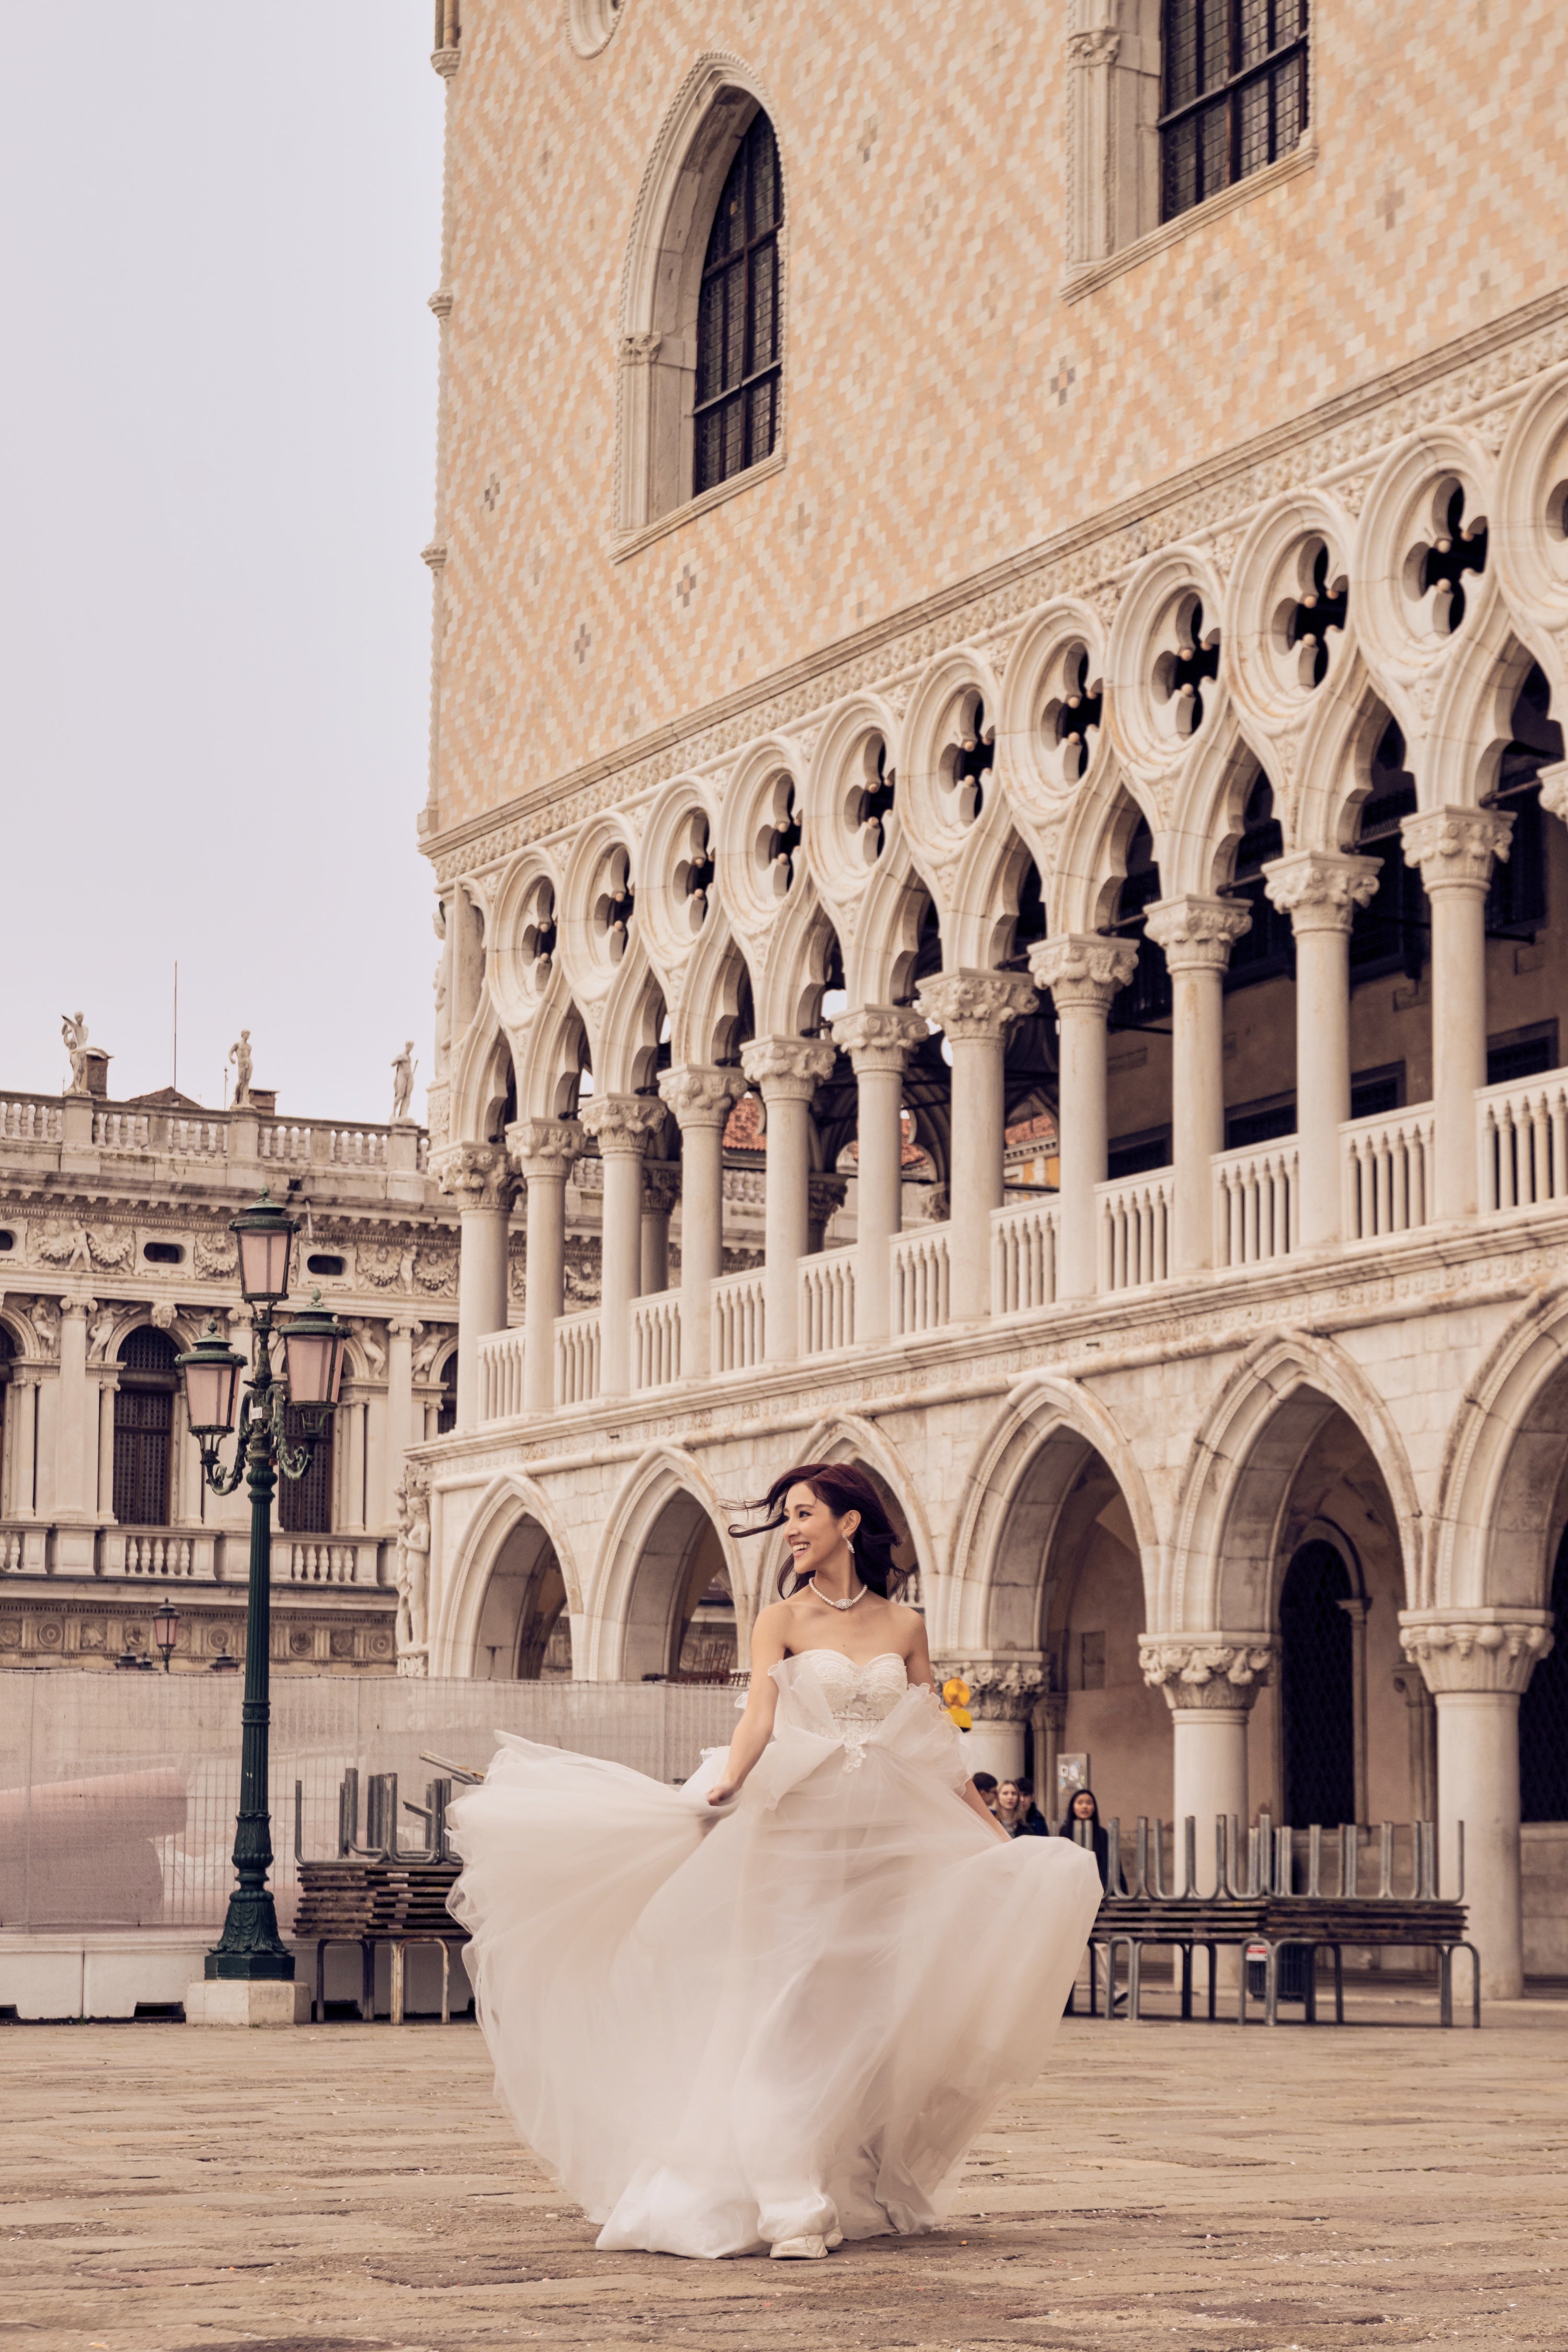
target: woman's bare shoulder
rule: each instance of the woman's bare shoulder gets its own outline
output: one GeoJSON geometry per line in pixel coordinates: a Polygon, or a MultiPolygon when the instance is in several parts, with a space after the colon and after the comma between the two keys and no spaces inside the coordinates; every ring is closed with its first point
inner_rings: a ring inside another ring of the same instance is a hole
{"type": "Polygon", "coordinates": [[[921,1612],[901,1602],[890,1601],[889,1605],[894,1610],[894,1622],[900,1634],[911,1640],[918,1634],[924,1634],[925,1620],[921,1612]]]}

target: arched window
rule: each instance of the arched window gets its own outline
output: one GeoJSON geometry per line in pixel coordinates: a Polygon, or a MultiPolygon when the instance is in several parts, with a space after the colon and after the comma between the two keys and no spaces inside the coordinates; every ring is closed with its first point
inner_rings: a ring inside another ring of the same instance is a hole
{"type": "Polygon", "coordinates": [[[1568,1532],[1566,1528],[1559,1546],[1549,1604],[1555,1615],[1556,1642],[1552,1650],[1536,1664],[1520,1706],[1521,1810],[1522,1821],[1568,1822],[1568,1532]]]}
{"type": "Polygon", "coordinates": [[[1163,0],[1162,34],[1163,86],[1160,124],[1162,218],[1169,220],[1289,152],[1299,144],[1308,121],[1308,0],[1163,0]]]}
{"type": "MultiPolygon", "coordinates": [[[[309,1468],[301,1479],[292,1480],[279,1475],[279,1519],[286,1533],[325,1535],[331,1533],[334,1453],[333,1432],[334,1416],[328,1416],[309,1468]]],[[[295,1406],[287,1406],[285,1426],[288,1442],[295,1450],[303,1448],[307,1434],[303,1419],[295,1406]]]]}
{"type": "Polygon", "coordinates": [[[442,1373],[441,1392],[437,1419],[437,1434],[449,1433],[456,1427],[458,1377],[458,1352],[454,1350],[442,1373]]]}
{"type": "Polygon", "coordinates": [[[132,1329],[119,1349],[120,1377],[114,1402],[113,1506],[116,1521],[132,1527],[161,1527],[169,1524],[170,1493],[174,1399],[178,1384],[175,1345],[168,1334],[151,1325],[132,1329]]]}
{"type": "Polygon", "coordinates": [[[759,112],[740,143],[715,211],[704,259],[699,305],[694,419],[694,496],[745,470],[772,453],[777,436],[780,386],[779,241],[784,203],[776,142],[769,118],[759,112]]]}
{"type": "Polygon", "coordinates": [[[1327,1541],[1305,1543],[1292,1558],[1282,1588],[1279,1607],[1283,1737],[1283,1808],[1285,1820],[1296,1826],[1348,1822],[1355,1820],[1355,1745],[1353,1641],[1351,1615],[1342,1604],[1352,1599],[1350,1576],[1339,1551],[1327,1541]]]}
{"type": "MultiPolygon", "coordinates": [[[[6,1459],[7,1401],[12,1374],[15,1348],[11,1335],[0,1326],[0,1475],[4,1473],[6,1459]]],[[[0,1492],[0,1516],[17,1507],[12,1495],[0,1492]]]]}

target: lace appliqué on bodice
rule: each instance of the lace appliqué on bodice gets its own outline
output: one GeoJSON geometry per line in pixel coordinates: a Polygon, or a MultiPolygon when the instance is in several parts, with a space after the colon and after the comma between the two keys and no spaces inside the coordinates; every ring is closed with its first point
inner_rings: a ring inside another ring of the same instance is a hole
{"type": "Polygon", "coordinates": [[[810,1662],[820,1682],[837,1728],[844,1738],[846,1772],[863,1765],[868,1737],[902,1699],[909,1686],[903,1659],[893,1653],[881,1654],[861,1667],[837,1652],[813,1649],[799,1654],[810,1662]]]}

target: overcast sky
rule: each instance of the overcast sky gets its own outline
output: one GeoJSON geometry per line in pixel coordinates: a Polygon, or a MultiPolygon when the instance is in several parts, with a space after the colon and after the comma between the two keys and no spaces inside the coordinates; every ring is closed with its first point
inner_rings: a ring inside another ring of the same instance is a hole
{"type": "Polygon", "coordinates": [[[67,1076],[59,1015],[81,1007],[119,1097],[170,1083],[174,964],[179,962],[179,1086],[207,1105],[222,1101],[226,1050],[243,1024],[253,1031],[256,1076],[294,1116],[387,1117],[392,1055],[411,1034],[419,1055],[418,1111],[430,1057],[433,898],[414,827],[426,788],[430,588],[418,551],[432,534],[437,330],[425,301],[437,283],[443,85],[429,68],[431,0],[317,0],[308,10],[216,0],[78,0],[28,12],[12,0],[0,168],[6,308],[0,429],[9,550],[0,587],[5,954],[0,1089],[59,1090],[67,1076]]]}

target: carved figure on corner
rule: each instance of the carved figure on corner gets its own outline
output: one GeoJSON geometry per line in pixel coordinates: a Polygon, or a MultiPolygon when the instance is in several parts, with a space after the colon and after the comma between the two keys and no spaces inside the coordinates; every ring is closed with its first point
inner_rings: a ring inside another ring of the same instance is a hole
{"type": "Polygon", "coordinates": [[[88,1028],[83,1013],[79,1011],[73,1014],[62,1015],[62,1036],[69,1055],[70,1077],[68,1092],[83,1095],[89,1091],[86,1078],[87,1062],[88,1028]]]}
{"type": "Polygon", "coordinates": [[[400,1676],[423,1678],[427,1675],[427,1635],[430,1536],[428,1494],[421,1479],[406,1472],[397,1489],[398,1528],[396,1577],[398,1601],[396,1626],[396,1672],[400,1676]]]}
{"type": "Polygon", "coordinates": [[[231,1046],[227,1059],[235,1065],[235,1088],[231,1107],[237,1108],[249,1107],[253,1065],[249,1029],[242,1029],[239,1039],[231,1046]]]}
{"type": "Polygon", "coordinates": [[[409,1039],[391,1065],[394,1075],[394,1098],[392,1123],[399,1124],[407,1122],[415,1073],[417,1064],[413,1053],[414,1041],[409,1039]]]}

